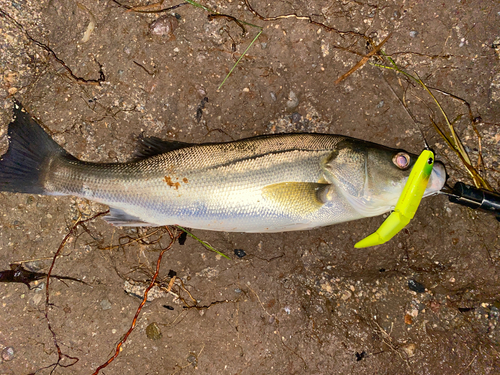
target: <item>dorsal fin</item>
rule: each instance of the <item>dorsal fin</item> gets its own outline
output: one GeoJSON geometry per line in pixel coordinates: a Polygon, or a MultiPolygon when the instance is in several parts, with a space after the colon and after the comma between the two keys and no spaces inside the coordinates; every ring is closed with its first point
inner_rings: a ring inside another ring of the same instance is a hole
{"type": "Polygon", "coordinates": [[[134,155],[136,160],[144,159],[150,157],[172,151],[188,147],[193,146],[193,144],[184,142],[176,141],[166,141],[161,139],[157,137],[145,137],[139,139],[139,143],[138,148],[134,155]]]}

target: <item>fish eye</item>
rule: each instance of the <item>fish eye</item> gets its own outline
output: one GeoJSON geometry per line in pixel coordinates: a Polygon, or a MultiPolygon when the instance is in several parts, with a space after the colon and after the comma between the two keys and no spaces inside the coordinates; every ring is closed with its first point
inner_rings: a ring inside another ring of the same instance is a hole
{"type": "Polygon", "coordinates": [[[427,162],[429,165],[432,165],[434,161],[432,157],[428,159],[427,162]]]}
{"type": "Polygon", "coordinates": [[[404,169],[408,168],[411,159],[409,154],[408,154],[404,152],[398,152],[393,158],[393,163],[399,168],[404,170],[404,169]]]}

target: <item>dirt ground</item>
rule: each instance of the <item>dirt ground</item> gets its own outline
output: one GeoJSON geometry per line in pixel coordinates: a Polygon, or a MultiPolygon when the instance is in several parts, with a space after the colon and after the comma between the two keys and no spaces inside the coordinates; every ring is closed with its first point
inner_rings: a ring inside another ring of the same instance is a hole
{"type": "MultiPolygon", "coordinates": [[[[420,77],[429,85],[469,101],[480,134],[487,179],[498,190],[500,178],[500,5],[498,1],[467,0],[351,1],[250,1],[255,11],[266,17],[293,14],[312,17],[317,23],[294,17],[263,20],[250,11],[243,1],[200,1],[203,6],[262,28],[262,32],[220,90],[218,86],[261,29],[223,17],[208,18],[209,10],[187,4],[162,13],[136,13],[110,0],[0,0],[0,129],[2,154],[7,148],[6,130],[12,111],[12,96],[21,101],[70,153],[84,160],[108,162],[129,160],[140,134],[189,142],[227,141],[255,135],[283,132],[318,132],[343,134],[419,153],[424,145],[421,133],[399,100],[405,99],[430,144],[447,167],[451,180],[472,183],[463,167],[433,128],[431,119],[443,125],[445,120],[427,93],[394,71],[367,64],[336,85],[338,79],[388,36],[382,49],[405,70],[420,77]]],[[[450,204],[444,195],[425,199],[411,224],[388,244],[368,249],[354,249],[353,244],[379,227],[382,216],[305,232],[252,234],[193,231],[232,259],[220,257],[191,238],[165,252],[155,293],[145,305],[135,327],[116,359],[101,374],[500,374],[500,263],[499,224],[493,217],[450,204]],[[169,294],[166,290],[174,271],[176,275],[169,294]]],[[[129,328],[148,280],[152,277],[160,249],[170,242],[165,231],[114,228],[98,218],[78,228],[56,261],[53,274],[80,278],[87,284],[51,279],[49,321],[63,358],[57,367],[58,352],[45,316],[45,279],[32,284],[31,291],[23,284],[1,283],[0,374],[91,374],[114,353],[116,345],[129,328]]],[[[0,270],[22,260],[27,269],[47,273],[54,253],[76,220],[103,211],[106,207],[70,197],[48,197],[0,193],[0,270]]],[[[475,161],[478,156],[478,139],[471,126],[465,104],[434,91],[475,161]]],[[[121,5],[147,5],[155,2],[128,1],[121,5]]],[[[177,4],[165,1],[164,8],[177,4]]]]}

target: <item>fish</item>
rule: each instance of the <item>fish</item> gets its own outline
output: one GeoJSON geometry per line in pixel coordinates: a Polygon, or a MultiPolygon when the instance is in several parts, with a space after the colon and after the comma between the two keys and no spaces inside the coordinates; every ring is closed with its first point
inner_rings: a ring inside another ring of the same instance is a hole
{"type": "MultiPolygon", "coordinates": [[[[176,141],[167,141],[152,137],[142,139],[134,159],[124,163],[96,163],[80,160],[65,151],[19,104],[14,107],[14,117],[8,128],[9,148],[0,160],[0,191],[4,192],[61,196],[75,196],[108,205],[111,211],[103,219],[116,226],[154,226],[177,225],[187,228],[231,232],[279,232],[305,230],[379,215],[391,211],[395,206],[418,155],[342,135],[303,133],[265,135],[230,142],[193,144],[176,141]]],[[[436,194],[445,184],[447,174],[443,163],[436,162],[429,180],[424,196],[436,194]]]]}

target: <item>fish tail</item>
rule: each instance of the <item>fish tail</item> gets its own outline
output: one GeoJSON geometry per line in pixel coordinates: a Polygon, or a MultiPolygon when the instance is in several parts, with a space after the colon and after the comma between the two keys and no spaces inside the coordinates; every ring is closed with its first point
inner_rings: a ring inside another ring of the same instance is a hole
{"type": "Polygon", "coordinates": [[[62,157],[74,159],[47,134],[43,129],[28,113],[24,111],[19,103],[15,103],[14,110],[14,119],[8,126],[9,147],[8,151],[0,158],[0,191],[33,194],[51,194],[45,190],[43,180],[45,173],[51,161],[55,158],[62,157]]]}

